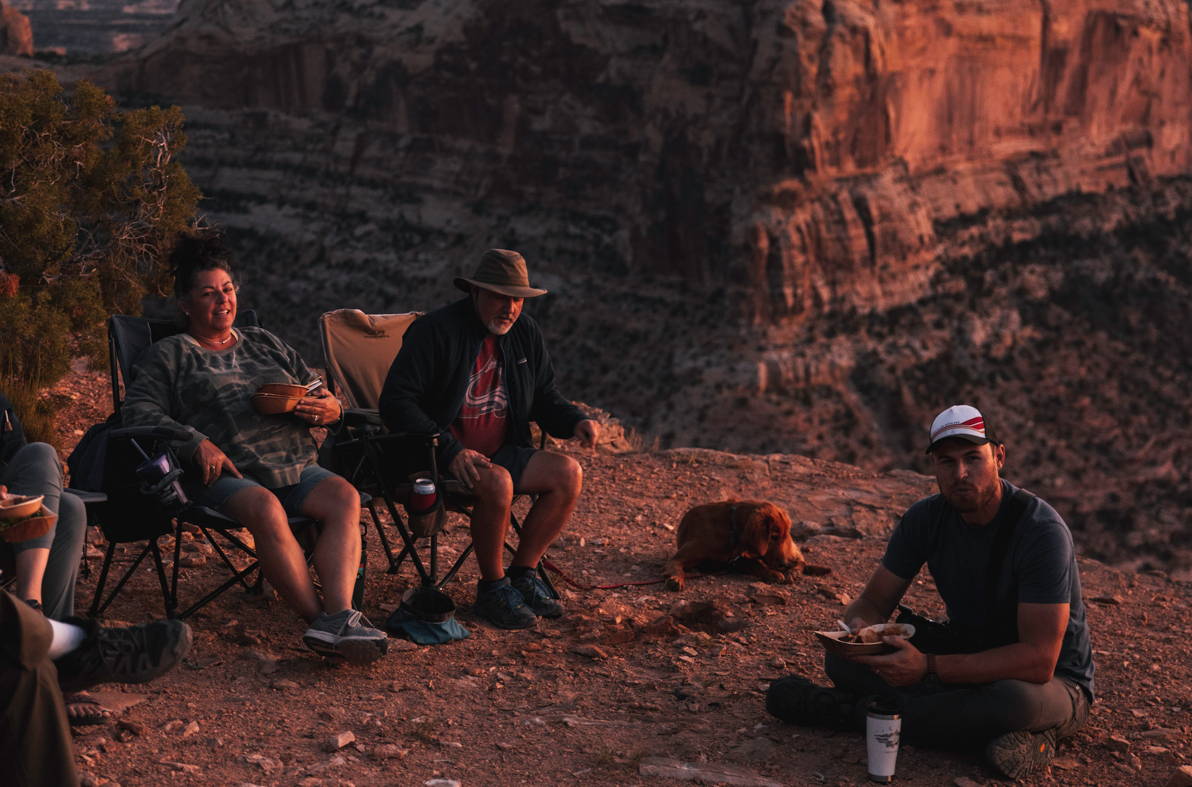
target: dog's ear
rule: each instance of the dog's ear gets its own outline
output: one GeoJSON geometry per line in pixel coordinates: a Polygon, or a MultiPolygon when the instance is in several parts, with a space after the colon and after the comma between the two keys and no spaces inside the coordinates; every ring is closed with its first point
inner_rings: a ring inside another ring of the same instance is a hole
{"type": "Polygon", "coordinates": [[[754,553],[757,558],[764,557],[769,550],[771,543],[770,535],[771,531],[770,517],[762,510],[755,510],[750,513],[745,529],[743,540],[748,550],[754,553]]]}
{"type": "Polygon", "coordinates": [[[789,534],[790,530],[789,522],[784,522],[782,517],[770,515],[766,517],[768,529],[768,538],[771,545],[775,545],[789,534]]]}

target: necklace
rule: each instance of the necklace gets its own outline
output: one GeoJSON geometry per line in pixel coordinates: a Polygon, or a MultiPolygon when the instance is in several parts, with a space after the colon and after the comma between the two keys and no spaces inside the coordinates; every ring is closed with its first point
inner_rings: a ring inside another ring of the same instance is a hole
{"type": "Polygon", "coordinates": [[[224,339],[216,339],[201,337],[195,337],[201,342],[218,346],[223,346],[230,342],[234,337],[235,333],[231,332],[224,339]]]}

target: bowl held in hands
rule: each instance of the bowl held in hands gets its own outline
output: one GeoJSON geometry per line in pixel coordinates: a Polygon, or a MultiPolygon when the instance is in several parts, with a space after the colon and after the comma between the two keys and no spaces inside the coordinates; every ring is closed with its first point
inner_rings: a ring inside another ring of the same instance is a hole
{"type": "Polygon", "coordinates": [[[862,628],[853,634],[842,630],[830,631],[814,631],[815,635],[826,651],[843,655],[880,655],[892,652],[896,649],[880,640],[884,636],[900,636],[908,639],[914,636],[915,628],[911,624],[893,623],[882,623],[862,628]],[[849,641],[856,637],[859,641],[849,641]]]}
{"type": "Polygon", "coordinates": [[[0,499],[0,520],[12,520],[28,517],[39,511],[42,507],[44,495],[30,496],[15,494],[10,494],[0,499]]]}
{"type": "Polygon", "coordinates": [[[292,412],[296,407],[302,396],[289,396],[258,392],[251,397],[252,406],[257,412],[263,415],[278,415],[292,412]]]}
{"type": "Polygon", "coordinates": [[[308,393],[308,387],[304,385],[285,383],[273,383],[261,385],[256,394],[270,394],[291,397],[300,398],[304,396],[308,393]]]}
{"type": "Polygon", "coordinates": [[[0,540],[12,543],[17,543],[42,537],[49,533],[56,522],[57,516],[44,506],[40,505],[41,497],[38,496],[39,510],[23,518],[0,518],[0,540]]]}

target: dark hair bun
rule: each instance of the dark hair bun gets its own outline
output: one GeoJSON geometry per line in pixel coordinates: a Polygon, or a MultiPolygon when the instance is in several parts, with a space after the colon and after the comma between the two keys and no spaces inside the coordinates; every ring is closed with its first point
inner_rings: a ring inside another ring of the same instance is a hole
{"type": "Polygon", "coordinates": [[[187,234],[180,236],[169,258],[169,262],[174,279],[174,291],[176,297],[184,297],[192,288],[197,274],[203,270],[221,269],[232,273],[229,251],[221,233],[213,231],[187,234]]]}

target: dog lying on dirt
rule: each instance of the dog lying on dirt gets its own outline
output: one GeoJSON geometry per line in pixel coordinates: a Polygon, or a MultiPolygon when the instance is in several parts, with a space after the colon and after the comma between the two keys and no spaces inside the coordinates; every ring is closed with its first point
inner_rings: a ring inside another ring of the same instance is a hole
{"type": "Polygon", "coordinates": [[[801,551],[790,536],[791,520],[786,511],[771,503],[760,501],[725,501],[695,506],[685,513],[677,530],[677,551],[665,566],[666,586],[672,590],[682,590],[685,584],[685,571],[704,563],[730,564],[744,572],[774,583],[789,583],[794,573],[804,567],[806,562],[801,551]]]}

